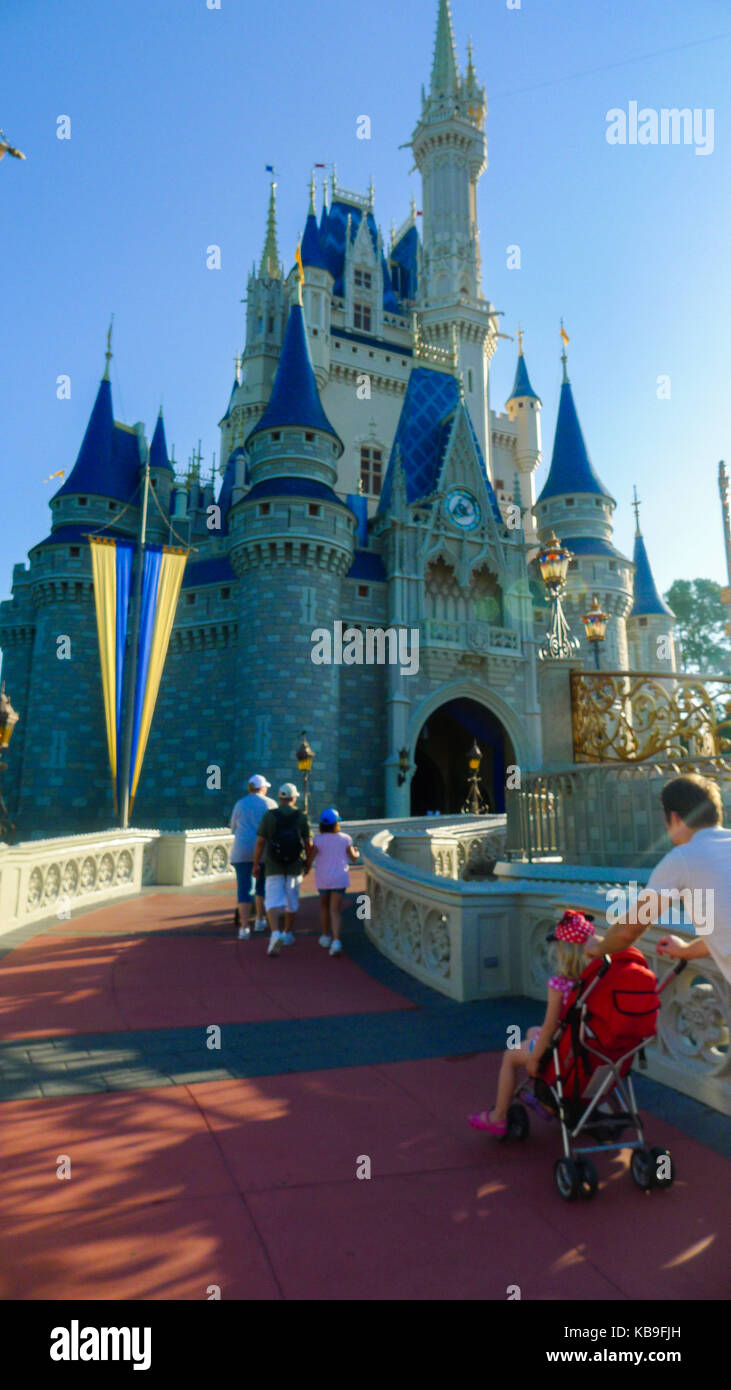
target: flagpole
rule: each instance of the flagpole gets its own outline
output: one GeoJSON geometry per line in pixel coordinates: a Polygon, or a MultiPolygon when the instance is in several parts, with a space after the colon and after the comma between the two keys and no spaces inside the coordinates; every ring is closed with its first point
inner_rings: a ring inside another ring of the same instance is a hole
{"type": "Polygon", "coordinates": [[[138,664],[138,652],[141,617],[141,603],[149,489],[150,482],[149,447],[146,447],[143,490],[133,602],[128,670],[126,716],[122,756],[122,776],[120,805],[121,829],[127,829],[129,825],[129,812],[131,773],[131,762],[136,680],[138,664]]]}

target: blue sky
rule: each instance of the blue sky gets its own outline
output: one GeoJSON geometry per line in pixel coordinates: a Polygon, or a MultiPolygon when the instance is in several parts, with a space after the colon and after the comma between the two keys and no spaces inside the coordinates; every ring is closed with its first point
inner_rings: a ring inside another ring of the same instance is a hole
{"type": "MultiPolygon", "coordinates": [[[[0,51],[0,124],[28,158],[0,163],[0,239],[3,273],[0,392],[4,518],[0,531],[0,596],[9,592],[12,567],[49,529],[47,474],[74,462],[102,370],[109,312],[115,312],[112,382],[116,418],[152,428],[161,398],[177,460],[185,461],[200,437],[206,464],[219,446],[217,422],[225,410],[243,332],[245,278],[263,243],[270,162],[278,179],[280,249],[288,267],[303,226],[311,164],[335,162],[342,185],[362,192],[374,176],[377,218],[385,233],[406,216],[412,191],[421,206],[419,181],[406,148],[418,114],[420,84],[429,80],[437,0],[335,0],[221,1],[221,10],[208,10],[205,0],[63,0],[15,0],[6,7],[0,51]],[[222,248],[222,270],[206,270],[205,250],[213,242],[222,248]],[[371,116],[372,140],[356,139],[356,117],[371,116]],[[56,400],[56,378],[71,376],[71,400],[56,400]],[[71,117],[71,140],[55,137],[59,115],[71,117]]],[[[451,0],[460,64],[471,34],[478,77],[487,86],[489,166],[478,192],[485,293],[503,313],[506,334],[522,321],[531,379],[543,400],[544,458],[538,486],[547,473],[560,381],[558,322],[565,317],[575,396],[594,466],[619,503],[614,541],[631,555],[633,482],[641,490],[643,527],[658,583],[704,575],[725,583],[717,472],[718,458],[731,456],[731,398],[726,341],[731,312],[728,242],[731,208],[728,72],[731,58],[731,11],[726,0],[617,0],[605,6],[578,0],[522,0],[521,9],[507,9],[506,0],[451,0]],[[704,157],[691,146],[610,146],[605,139],[607,111],[635,100],[642,106],[713,109],[716,148],[704,157]],[[521,246],[522,269],[508,270],[506,247],[521,246]],[[657,399],[658,376],[669,375],[671,399],[657,399]]],[[[490,403],[501,408],[512,382],[516,347],[507,341],[493,362],[490,403]]]]}

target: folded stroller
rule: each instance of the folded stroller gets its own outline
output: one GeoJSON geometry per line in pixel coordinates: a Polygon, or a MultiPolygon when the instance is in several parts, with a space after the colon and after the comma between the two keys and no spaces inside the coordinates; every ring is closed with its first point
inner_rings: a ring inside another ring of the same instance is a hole
{"type": "Polygon", "coordinates": [[[672,1159],[666,1148],[646,1147],[630,1072],[636,1056],[645,1064],[644,1047],[655,1035],[661,994],[671,978],[684,970],[686,962],[679,961],[660,987],[642,952],[633,947],[590,961],[564,1005],[550,1046],[541,1059],[538,1078],[522,1083],[508,1112],[508,1137],[526,1139],[531,1126],[524,1101],[547,1117],[556,1116],[560,1122],[564,1154],[554,1165],[554,1180],[560,1196],[567,1201],[596,1195],[598,1174],[589,1153],[632,1148],[631,1173],[635,1184],[643,1190],[670,1187],[674,1177],[672,1159]],[[635,1131],[634,1140],[621,1140],[627,1128],[635,1131]]]}

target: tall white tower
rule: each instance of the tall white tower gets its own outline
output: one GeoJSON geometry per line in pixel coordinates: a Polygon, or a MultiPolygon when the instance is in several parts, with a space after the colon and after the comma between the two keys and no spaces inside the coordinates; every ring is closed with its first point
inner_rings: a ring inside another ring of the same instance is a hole
{"type": "Polygon", "coordinates": [[[494,307],[482,297],[480,248],[477,215],[477,183],[487,166],[487,147],[484,126],[487,105],[485,89],[477,83],[470,47],[465,77],[458,71],[449,0],[439,0],[438,20],[429,93],[422,88],[422,111],[411,141],[415,162],[422,176],[423,194],[422,270],[418,302],[419,323],[424,339],[442,347],[451,347],[456,337],[466,401],[488,469],[489,465],[488,396],[488,366],[496,345],[494,307]]]}

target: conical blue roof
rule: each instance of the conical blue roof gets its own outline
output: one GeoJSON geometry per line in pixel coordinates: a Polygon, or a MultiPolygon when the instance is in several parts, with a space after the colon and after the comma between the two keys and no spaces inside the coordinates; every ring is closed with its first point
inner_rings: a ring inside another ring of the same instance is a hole
{"type": "Polygon", "coordinates": [[[509,400],[520,398],[528,398],[540,401],[540,399],[534,391],[530,382],[524,356],[521,351],[518,358],[515,377],[512,391],[509,400]]]}
{"type": "Polygon", "coordinates": [[[548,477],[538,500],[540,502],[556,496],[584,493],[597,494],[613,500],[597,476],[590,461],[573,398],[570,382],[566,379],[562,384],[552,458],[548,477]]]}
{"type": "Polygon", "coordinates": [[[263,415],[247,437],[247,441],[261,431],[290,426],[326,432],[341,443],[326,415],[320,401],[309,351],[302,306],[295,303],[290,312],[279,362],[269,402],[263,415]]]}
{"type": "Polygon", "coordinates": [[[150,448],[150,468],[165,468],[173,472],[168,456],[164,425],[162,413],[159,413],[150,448]]]}
{"type": "Polygon", "coordinates": [[[304,266],[327,270],[327,268],[320,241],[320,235],[315,214],[311,211],[308,215],[304,234],[302,239],[301,250],[302,262],[304,266]]]}
{"type": "Polygon", "coordinates": [[[675,617],[673,612],[658,592],[650,565],[643,536],[637,533],[635,540],[633,557],[635,566],[634,583],[634,602],[629,617],[646,616],[659,614],[675,617]]]}
{"type": "Polygon", "coordinates": [[[94,494],[122,501],[130,501],[138,489],[140,474],[140,458],[136,432],[114,423],[110,381],[105,377],[101,382],[76,462],[55,497],[73,494],[94,494]]]}

